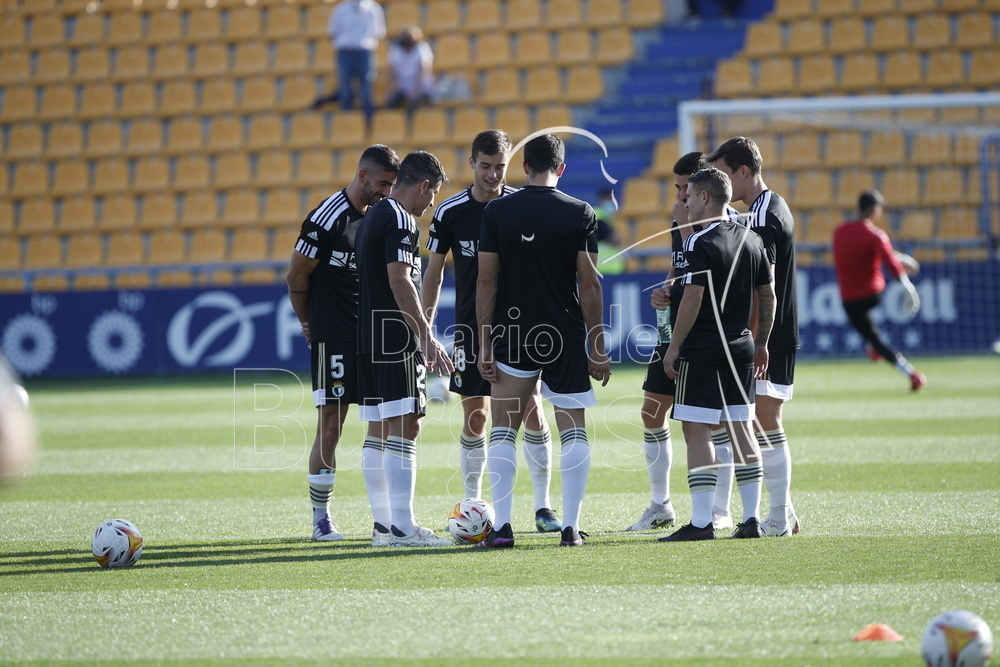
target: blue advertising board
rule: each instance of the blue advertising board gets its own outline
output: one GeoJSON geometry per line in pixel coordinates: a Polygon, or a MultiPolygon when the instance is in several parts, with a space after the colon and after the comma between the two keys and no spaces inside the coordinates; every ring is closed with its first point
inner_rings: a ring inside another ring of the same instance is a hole
{"type": "MultiPolygon", "coordinates": [[[[0,347],[17,371],[25,377],[173,374],[189,372],[230,371],[235,368],[277,368],[298,371],[309,367],[309,353],[283,286],[272,286],[124,291],[45,293],[0,296],[0,347]]],[[[900,304],[900,287],[892,282],[876,315],[885,330],[906,354],[987,352],[1000,335],[1000,263],[978,263],[926,265],[915,281],[923,305],[916,317],[907,317],[900,304]]],[[[803,358],[858,354],[862,341],[846,322],[832,268],[808,267],[798,270],[800,328],[803,358]]],[[[628,274],[606,277],[603,282],[608,341],[613,361],[645,362],[655,341],[654,316],[648,294],[664,277],[659,274],[628,274]]],[[[446,340],[454,318],[454,287],[446,282],[437,323],[439,335],[446,340]]]]}

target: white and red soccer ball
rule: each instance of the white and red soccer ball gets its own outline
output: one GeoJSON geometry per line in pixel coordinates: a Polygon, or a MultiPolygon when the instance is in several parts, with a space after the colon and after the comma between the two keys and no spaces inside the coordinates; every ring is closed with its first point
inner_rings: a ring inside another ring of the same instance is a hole
{"type": "Polygon", "coordinates": [[[129,567],[139,560],[142,551],[143,539],[137,527],[129,521],[121,519],[114,519],[101,523],[94,531],[91,542],[93,556],[100,566],[106,568],[120,568],[129,567]]]}
{"type": "Polygon", "coordinates": [[[477,544],[486,539],[492,531],[495,519],[494,509],[485,501],[479,498],[467,498],[458,502],[450,513],[447,522],[447,531],[455,541],[461,544],[477,544]]]}
{"type": "Polygon", "coordinates": [[[993,649],[993,639],[991,630],[984,620],[972,612],[961,610],[956,610],[943,613],[933,619],[927,627],[922,638],[922,654],[925,664],[929,667],[983,667],[991,660],[993,649]]]}

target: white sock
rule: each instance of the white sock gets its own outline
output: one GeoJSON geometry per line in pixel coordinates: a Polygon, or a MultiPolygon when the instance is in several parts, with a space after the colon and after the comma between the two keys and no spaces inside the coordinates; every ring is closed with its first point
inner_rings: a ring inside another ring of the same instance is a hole
{"type": "Polygon", "coordinates": [[[692,514],[691,523],[694,527],[701,528],[706,527],[712,523],[712,509],[714,501],[717,479],[717,468],[707,466],[700,468],[696,468],[689,471],[688,476],[689,487],[692,499],[692,514]]]}
{"type": "Polygon", "coordinates": [[[460,439],[460,453],[461,471],[465,493],[465,497],[474,498],[480,498],[482,494],[482,478],[486,465],[486,454],[485,447],[487,438],[485,434],[474,436],[468,436],[463,433],[460,439]]]}
{"type": "Polygon", "coordinates": [[[415,530],[415,522],[413,508],[416,474],[416,446],[414,441],[398,436],[390,436],[386,439],[384,462],[391,512],[391,530],[398,536],[411,535],[415,530]]]}
{"type": "Polygon", "coordinates": [[[734,479],[734,469],[733,465],[734,459],[733,448],[728,433],[724,427],[712,431],[711,435],[715,451],[715,455],[718,466],[718,475],[714,508],[729,513],[734,479]]]}
{"type": "Polygon", "coordinates": [[[572,527],[580,531],[580,517],[590,466],[590,449],[585,428],[572,428],[560,431],[561,445],[560,461],[562,481],[563,509],[564,514],[563,527],[572,527]]]}
{"type": "Polygon", "coordinates": [[[498,529],[511,522],[513,495],[517,472],[516,440],[517,430],[504,427],[495,427],[490,431],[487,455],[487,463],[490,475],[491,495],[496,516],[495,525],[498,529]]]}
{"type": "Polygon", "coordinates": [[[665,505],[670,500],[669,483],[669,477],[672,461],[671,438],[669,426],[657,428],[644,428],[644,451],[651,491],[651,503],[665,505]]]}
{"type": "MultiPolygon", "coordinates": [[[[785,433],[782,428],[757,434],[758,442],[760,446],[764,481],[769,493],[770,507],[774,510],[791,505],[790,500],[791,458],[785,433]]],[[[771,515],[778,520],[784,513],[772,511],[771,515]]]]}
{"type": "Polygon", "coordinates": [[[534,493],[534,509],[551,508],[549,493],[551,478],[551,456],[552,446],[550,430],[536,431],[525,428],[523,433],[525,459],[530,472],[534,493]]]}
{"type": "Polygon", "coordinates": [[[761,492],[761,482],[762,468],[760,463],[754,464],[741,464],[735,465],[735,475],[743,508],[743,523],[752,518],[758,518],[761,492]]]}
{"type": "Polygon", "coordinates": [[[898,356],[893,364],[895,368],[908,377],[912,375],[915,371],[915,368],[901,355],[898,356]]]}
{"type": "Polygon", "coordinates": [[[311,503],[313,510],[313,524],[316,525],[325,516],[329,513],[329,508],[335,483],[336,475],[331,469],[323,468],[316,474],[308,474],[307,479],[309,487],[311,503]]]}
{"type": "Polygon", "coordinates": [[[385,442],[380,438],[368,437],[363,441],[362,454],[362,470],[371,510],[373,521],[381,527],[380,532],[388,532],[391,525],[391,516],[388,490],[383,461],[383,453],[385,442]]]}

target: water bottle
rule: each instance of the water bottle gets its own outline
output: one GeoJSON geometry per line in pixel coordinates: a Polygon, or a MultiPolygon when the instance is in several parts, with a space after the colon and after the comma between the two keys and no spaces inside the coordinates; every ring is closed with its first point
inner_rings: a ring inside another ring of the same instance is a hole
{"type": "Polygon", "coordinates": [[[672,329],[670,321],[671,313],[669,304],[664,310],[656,310],[656,325],[658,336],[658,341],[661,345],[670,343],[672,333],[672,329]]]}

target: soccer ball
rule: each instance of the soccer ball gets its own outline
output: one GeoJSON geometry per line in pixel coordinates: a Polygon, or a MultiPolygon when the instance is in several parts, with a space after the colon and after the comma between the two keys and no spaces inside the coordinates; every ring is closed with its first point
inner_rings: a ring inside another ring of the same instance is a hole
{"type": "Polygon", "coordinates": [[[495,518],[494,509],[484,500],[477,498],[467,498],[458,502],[450,513],[447,522],[447,530],[453,539],[460,544],[476,544],[482,542],[492,531],[495,518]]]}
{"type": "Polygon", "coordinates": [[[449,379],[448,377],[435,377],[428,380],[426,392],[428,400],[445,403],[449,402],[451,397],[449,379]]]}
{"type": "Polygon", "coordinates": [[[922,654],[925,664],[929,667],[981,667],[987,664],[992,656],[993,642],[991,630],[982,618],[971,612],[963,610],[945,612],[932,620],[925,630],[922,640],[922,654]]]}
{"type": "Polygon", "coordinates": [[[121,568],[131,566],[139,560],[142,551],[143,539],[137,527],[129,521],[118,519],[113,519],[100,524],[95,530],[92,537],[92,553],[98,564],[105,568],[121,568]]]}

